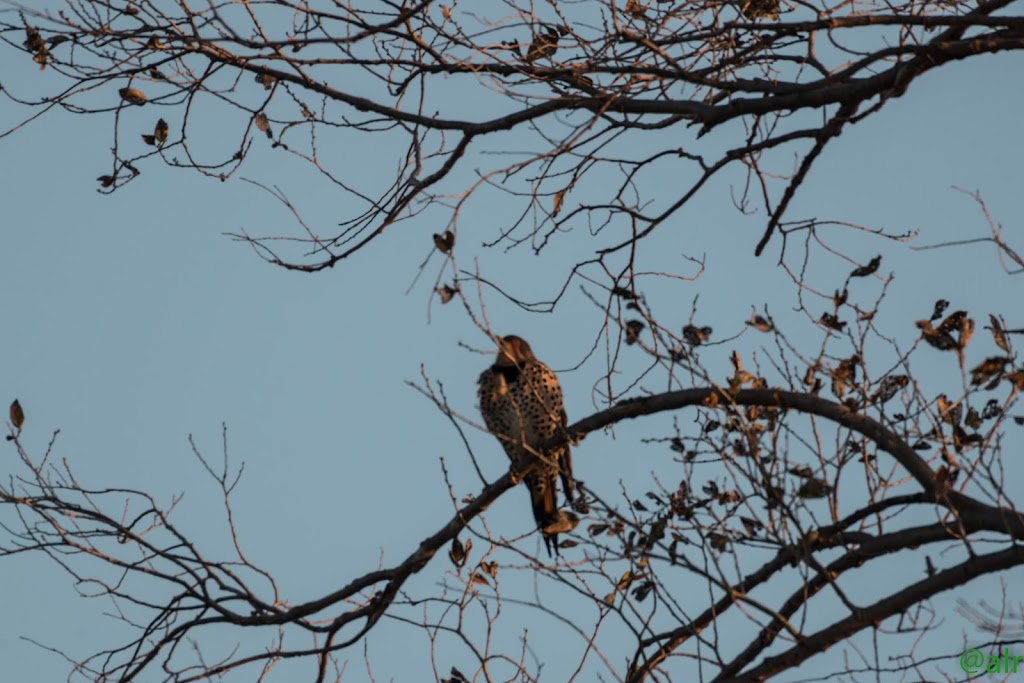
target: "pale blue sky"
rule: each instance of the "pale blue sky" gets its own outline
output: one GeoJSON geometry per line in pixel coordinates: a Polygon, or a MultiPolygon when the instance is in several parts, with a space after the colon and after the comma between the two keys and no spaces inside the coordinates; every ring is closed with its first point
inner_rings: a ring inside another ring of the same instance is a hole
{"type": "MultiPolygon", "coordinates": [[[[316,276],[289,272],[269,266],[223,233],[295,234],[292,216],[266,193],[236,177],[224,183],[147,162],[139,179],[112,196],[99,195],[95,178],[109,171],[111,116],[79,117],[55,112],[0,141],[4,219],[0,234],[0,288],[4,321],[0,345],[0,404],[18,397],[27,414],[23,442],[33,455],[40,455],[54,430],[61,429],[55,451],[88,487],[138,487],[165,501],[185,490],[175,518],[212,555],[226,556],[228,543],[216,489],[190,453],[189,434],[212,460],[219,459],[222,422],[228,425],[231,458],[247,468],[233,501],[241,540],[253,560],[276,575],[289,602],[301,602],[334,589],[356,575],[397,562],[448,519],[452,510],[438,460],[445,458],[459,497],[480,488],[458,434],[427,400],[405,384],[420,379],[420,368],[443,383],[453,407],[475,420],[475,378],[489,360],[457,345],[487,345],[458,305],[429,307],[433,269],[404,294],[441,227],[424,216],[396,226],[358,257],[316,276]]],[[[1022,209],[1019,118],[1024,106],[1020,56],[1002,55],[952,64],[915,82],[908,94],[833,142],[798,195],[792,216],[819,216],[921,232],[916,245],[987,235],[976,204],[950,187],[978,188],[1018,249],[1022,209]]],[[[720,181],[639,249],[646,270],[693,272],[682,256],[707,256],[707,272],[696,282],[648,294],[661,311],[685,321],[692,299],[699,295],[700,320],[722,337],[741,332],[753,306],[767,305],[782,319],[793,305],[794,288],[775,265],[776,244],[758,261],[750,256],[762,228],[761,217],[742,218],[731,205],[728,185],[720,181]]],[[[9,680],[27,683],[61,680],[68,664],[19,640],[22,635],[82,656],[119,643],[124,634],[106,602],[78,600],[67,576],[42,556],[4,558],[0,657],[9,680]]],[[[911,321],[925,316],[939,297],[971,310],[980,329],[989,312],[1003,311],[1011,325],[1024,326],[1020,313],[1022,279],[1002,274],[990,246],[925,252],[867,238],[840,242],[861,263],[883,252],[882,272],[898,274],[881,320],[907,346],[917,334],[911,321]]],[[[593,311],[575,288],[552,316],[526,314],[487,291],[488,318],[498,331],[521,333],[556,371],[576,366],[598,330],[593,311]]],[[[544,298],[565,274],[538,268],[569,253],[558,243],[544,256],[478,248],[495,236],[490,219],[514,205],[470,206],[459,220],[459,259],[465,268],[478,256],[484,274],[513,285],[525,299],[544,298]]],[[[610,498],[618,496],[619,480],[643,482],[651,471],[672,471],[666,450],[640,445],[640,437],[665,434],[662,422],[621,425],[612,435],[591,434],[575,455],[577,475],[610,498]]],[[[345,217],[346,197],[257,136],[242,176],[281,188],[324,233],[345,217]]],[[[393,657],[393,637],[422,655],[429,645],[414,630],[385,622],[369,641],[376,680],[427,680],[423,659],[393,657]]],[[[602,369],[599,359],[562,375],[571,419],[594,411],[591,389],[602,369]]],[[[507,494],[485,516],[493,532],[511,536],[529,531],[526,493],[507,494]]],[[[2,85],[18,95],[59,78],[5,49],[2,85]]],[[[491,436],[469,429],[471,444],[490,478],[502,474],[508,463],[491,436]]],[[[409,588],[428,595],[451,565],[440,554],[409,588]]],[[[814,265],[812,279],[826,289],[840,285],[846,272],[833,261],[814,265]]],[[[337,152],[357,165],[379,152],[372,134],[337,152]]],[[[999,583],[990,578],[957,593],[999,601],[999,583]]],[[[1,99],[0,124],[5,130],[27,113],[1,99]]],[[[541,619],[530,631],[535,639],[560,633],[558,625],[541,619]]],[[[735,345],[748,355],[764,342],[749,333],[735,345]]],[[[502,636],[515,639],[527,623],[512,617],[502,636]]],[[[15,472],[12,447],[4,445],[4,474],[15,472]]],[[[348,653],[353,672],[362,671],[362,647],[348,653]]],[[[149,107],[128,113],[145,121],[155,116],[149,107]]],[[[723,369],[728,348],[708,360],[723,369]]],[[[948,610],[949,628],[960,629],[964,622],[948,610]]],[[[693,414],[680,414],[680,425],[691,426],[693,414]]],[[[546,585],[545,600],[562,599],[546,585]]],[[[306,674],[312,663],[289,665],[306,674]]],[[[703,593],[687,604],[700,610],[703,593]]],[[[534,550],[536,534],[520,544],[534,550]]],[[[455,653],[442,666],[461,665],[455,653]]]]}

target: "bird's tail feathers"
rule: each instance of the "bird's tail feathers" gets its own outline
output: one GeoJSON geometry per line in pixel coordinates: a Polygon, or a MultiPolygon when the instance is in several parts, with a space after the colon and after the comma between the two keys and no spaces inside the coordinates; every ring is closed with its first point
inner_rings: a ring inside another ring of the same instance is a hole
{"type": "Polygon", "coordinates": [[[558,555],[557,532],[549,532],[548,528],[557,527],[562,520],[557,505],[556,495],[557,491],[556,477],[553,473],[551,476],[530,475],[527,484],[530,492],[533,515],[539,529],[544,536],[545,544],[549,555],[558,555]]]}

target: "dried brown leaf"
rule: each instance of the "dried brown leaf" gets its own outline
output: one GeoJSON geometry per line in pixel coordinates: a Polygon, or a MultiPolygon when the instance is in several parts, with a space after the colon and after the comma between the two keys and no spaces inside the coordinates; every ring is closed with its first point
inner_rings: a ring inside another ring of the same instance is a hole
{"type": "Polygon", "coordinates": [[[9,412],[10,420],[15,429],[20,430],[24,423],[25,417],[23,410],[18,400],[16,399],[10,404],[9,412]]]}

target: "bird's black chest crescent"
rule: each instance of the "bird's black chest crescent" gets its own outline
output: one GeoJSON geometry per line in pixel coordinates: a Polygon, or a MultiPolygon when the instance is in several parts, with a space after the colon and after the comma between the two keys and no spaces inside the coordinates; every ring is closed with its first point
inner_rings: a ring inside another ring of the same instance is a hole
{"type": "Polygon", "coordinates": [[[497,366],[492,369],[493,371],[501,375],[507,384],[511,385],[519,382],[522,375],[520,368],[513,366],[497,366]]]}
{"type": "Polygon", "coordinates": [[[548,397],[548,384],[545,380],[543,369],[536,365],[528,365],[521,368],[517,367],[496,367],[495,371],[499,373],[504,380],[511,398],[518,403],[524,404],[520,407],[532,406],[539,407],[548,397]]]}

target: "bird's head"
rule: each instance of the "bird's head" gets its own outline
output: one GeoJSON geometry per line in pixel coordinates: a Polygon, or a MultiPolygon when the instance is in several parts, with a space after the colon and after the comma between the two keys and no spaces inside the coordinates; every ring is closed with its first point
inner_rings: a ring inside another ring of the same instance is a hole
{"type": "Polygon", "coordinates": [[[531,348],[527,342],[518,336],[512,335],[497,338],[499,349],[498,357],[494,365],[500,367],[512,367],[521,366],[527,362],[536,360],[531,348]]]}

